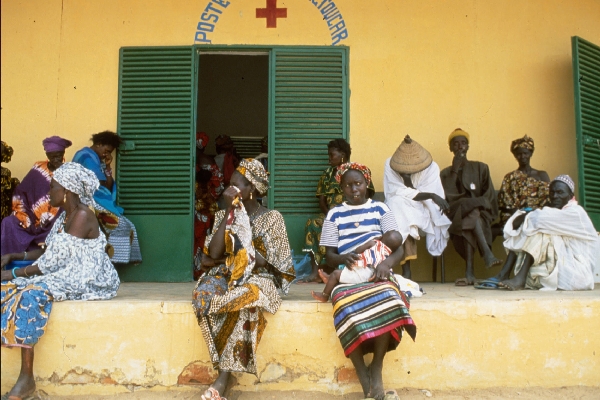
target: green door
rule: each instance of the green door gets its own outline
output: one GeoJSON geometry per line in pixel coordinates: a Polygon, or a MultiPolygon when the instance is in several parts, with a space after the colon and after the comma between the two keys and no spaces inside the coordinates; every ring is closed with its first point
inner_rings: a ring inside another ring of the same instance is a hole
{"type": "Polygon", "coordinates": [[[117,268],[123,281],[149,281],[172,282],[192,280],[193,218],[193,182],[196,85],[196,55],[191,46],[178,47],[120,48],[118,123],[118,132],[125,141],[118,154],[117,171],[118,202],[125,210],[125,214],[136,225],[142,253],[143,261],[140,265],[129,265],[117,268]]]}
{"type": "Polygon", "coordinates": [[[579,179],[578,183],[579,191],[578,200],[585,209],[592,220],[596,229],[600,231],[600,47],[578,37],[572,37],[573,71],[575,94],[575,109],[577,136],[577,150],[579,179]]]}
{"type": "Polygon", "coordinates": [[[317,184],[321,175],[328,165],[327,142],[337,138],[348,138],[348,49],[343,47],[275,47],[271,53],[270,65],[269,168],[271,175],[272,195],[269,196],[269,207],[280,211],[285,219],[291,246],[298,255],[304,243],[304,228],[307,218],[320,212],[315,194],[317,184]]]}

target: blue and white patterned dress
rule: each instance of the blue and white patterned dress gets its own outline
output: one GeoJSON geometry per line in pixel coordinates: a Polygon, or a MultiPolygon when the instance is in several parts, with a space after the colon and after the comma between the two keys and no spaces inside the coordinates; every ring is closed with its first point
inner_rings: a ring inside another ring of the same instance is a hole
{"type": "Polygon", "coordinates": [[[35,263],[43,274],[29,278],[20,277],[8,282],[1,282],[1,342],[3,346],[32,347],[44,333],[54,301],[75,300],[105,300],[115,297],[120,283],[117,273],[105,250],[107,242],[104,234],[100,230],[98,239],[81,239],[63,231],[63,224],[65,217],[64,211],[58,218],[46,240],[47,248],[45,252],[35,263]]]}

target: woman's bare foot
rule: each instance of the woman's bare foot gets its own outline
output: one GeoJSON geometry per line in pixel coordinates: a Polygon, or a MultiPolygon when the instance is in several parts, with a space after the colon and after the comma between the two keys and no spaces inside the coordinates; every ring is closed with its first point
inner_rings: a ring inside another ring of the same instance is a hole
{"type": "Polygon", "coordinates": [[[517,276],[516,276],[511,279],[507,280],[505,280],[499,283],[499,286],[507,289],[513,291],[519,290],[523,290],[525,287],[525,280],[521,279],[517,276]]]}
{"type": "Polygon", "coordinates": [[[497,258],[491,253],[488,255],[484,256],[484,258],[485,264],[488,269],[496,265],[502,264],[503,262],[503,260],[497,258]]]}
{"type": "Polygon", "coordinates": [[[322,279],[323,283],[327,284],[330,275],[326,273],[321,269],[319,269],[318,272],[319,277],[322,279]]]}
{"type": "Polygon", "coordinates": [[[382,373],[382,368],[375,368],[371,365],[370,372],[370,380],[371,384],[369,396],[377,400],[382,400],[385,396],[385,392],[383,384],[382,373]]]}
{"type": "Polygon", "coordinates": [[[34,378],[30,376],[26,375],[20,375],[17,381],[9,393],[9,396],[16,396],[22,398],[32,395],[36,391],[36,386],[34,378]]]}
{"type": "Polygon", "coordinates": [[[314,299],[320,302],[328,302],[330,296],[323,293],[316,293],[315,291],[311,291],[311,294],[314,299]]]}

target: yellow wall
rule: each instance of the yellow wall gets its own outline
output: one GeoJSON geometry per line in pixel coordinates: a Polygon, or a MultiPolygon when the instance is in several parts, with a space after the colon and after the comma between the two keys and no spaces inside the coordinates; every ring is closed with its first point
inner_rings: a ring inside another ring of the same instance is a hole
{"type": "MultiPolygon", "coordinates": [[[[508,150],[510,140],[528,133],[537,140],[537,150],[532,162],[535,168],[547,169],[551,177],[560,173],[576,174],[570,37],[576,35],[600,44],[600,3],[596,0],[453,0],[384,0],[376,2],[337,0],[350,36],[340,43],[350,46],[351,140],[356,160],[371,165],[377,186],[381,189],[382,163],[406,133],[428,147],[442,168],[452,161],[445,142],[450,131],[459,126],[472,134],[471,158],[489,162],[495,185],[516,164],[508,150]]],[[[198,20],[209,0],[155,1],[6,0],[1,2],[2,92],[2,138],[16,150],[10,166],[16,176],[23,177],[33,162],[44,157],[40,141],[48,135],[63,135],[75,141],[66,158],[87,143],[91,133],[116,128],[118,80],[118,48],[128,46],[193,44],[198,20]]],[[[265,7],[265,0],[231,1],[210,34],[213,44],[331,45],[328,27],[311,1],[278,1],[279,7],[288,7],[288,18],[278,20],[276,29],[267,29],[265,20],[255,18],[255,7],[265,7]]]]}
{"type": "MultiPolygon", "coordinates": [[[[570,37],[576,35],[600,44],[600,0],[383,0],[376,2],[337,0],[350,37],[340,42],[350,47],[350,133],[354,160],[368,164],[373,169],[376,188],[382,190],[383,163],[407,133],[429,149],[442,169],[452,161],[445,139],[454,128],[461,127],[472,134],[469,158],[489,163],[495,187],[499,185],[504,174],[517,167],[509,149],[510,140],[528,134],[536,140],[537,148],[531,165],[548,171],[551,177],[564,172],[576,177],[575,132],[570,37]]],[[[118,82],[118,51],[121,46],[193,45],[198,21],[209,0],[107,0],[101,1],[59,0],[5,1],[1,3],[2,138],[16,150],[9,166],[16,177],[23,177],[35,160],[44,159],[41,140],[48,135],[63,135],[75,143],[65,156],[70,160],[75,150],[87,144],[90,134],[106,129],[116,129],[118,82]]],[[[277,21],[277,29],[267,29],[265,20],[255,18],[255,8],[266,6],[263,0],[231,1],[209,35],[213,44],[331,45],[330,31],[316,6],[308,1],[278,1],[279,7],[287,7],[288,17],[277,21]]]]}

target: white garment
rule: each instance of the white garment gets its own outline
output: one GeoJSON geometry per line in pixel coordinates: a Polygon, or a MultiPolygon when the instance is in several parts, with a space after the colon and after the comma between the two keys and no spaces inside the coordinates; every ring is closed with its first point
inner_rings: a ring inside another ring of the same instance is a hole
{"type": "Polygon", "coordinates": [[[390,157],[385,161],[384,172],[384,184],[385,202],[392,211],[396,220],[404,242],[410,234],[415,240],[420,240],[419,229],[426,235],[426,245],[430,254],[434,256],[441,255],[447,244],[449,237],[448,229],[452,223],[448,218],[432,200],[414,201],[413,197],[422,192],[433,193],[445,199],[445,194],[441,183],[439,166],[434,162],[423,171],[410,175],[412,183],[415,189],[406,186],[401,176],[390,167],[390,157]]]}
{"type": "Polygon", "coordinates": [[[222,173],[223,170],[224,159],[226,154],[227,153],[221,153],[223,154],[218,154],[214,156],[215,162],[222,173]]]}
{"type": "Polygon", "coordinates": [[[351,269],[346,267],[342,271],[340,275],[339,283],[344,284],[352,284],[365,283],[369,281],[374,274],[374,268],[370,267],[364,267],[356,266],[351,269]]]}
{"type": "Polygon", "coordinates": [[[549,290],[592,290],[594,286],[593,264],[595,247],[598,242],[598,234],[585,210],[574,199],[561,209],[546,207],[533,211],[526,216],[523,223],[519,229],[512,229],[513,220],[525,211],[518,211],[508,220],[504,228],[504,247],[517,253],[518,257],[515,269],[516,274],[520,269],[524,256],[523,252],[529,253],[534,260],[527,279],[526,287],[534,289],[549,290]]]}

